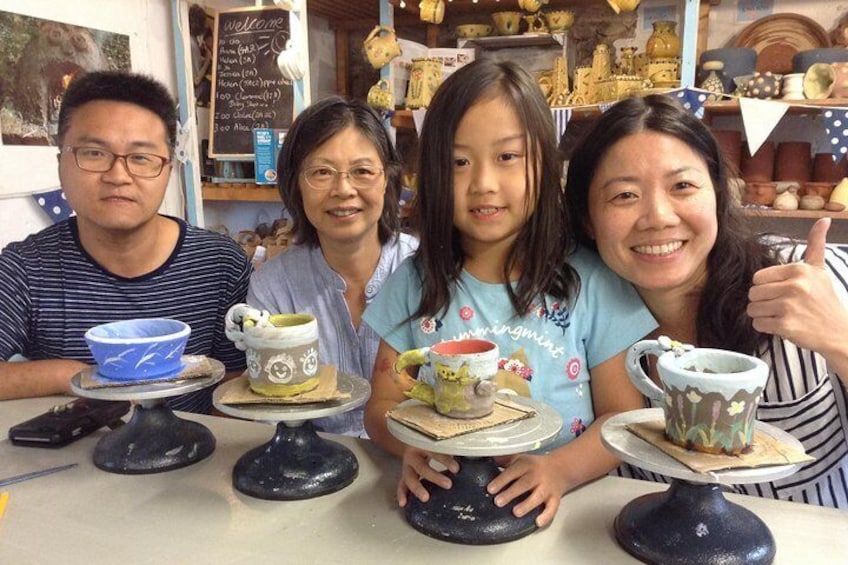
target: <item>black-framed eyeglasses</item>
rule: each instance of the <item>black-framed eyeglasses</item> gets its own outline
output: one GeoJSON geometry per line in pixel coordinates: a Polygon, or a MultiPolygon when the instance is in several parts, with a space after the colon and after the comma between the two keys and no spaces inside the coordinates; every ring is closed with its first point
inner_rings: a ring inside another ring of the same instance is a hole
{"type": "Polygon", "coordinates": [[[89,172],[107,172],[112,169],[118,157],[124,160],[127,170],[133,176],[143,178],[154,178],[159,176],[164,168],[171,160],[165,157],[149,153],[139,153],[117,154],[101,148],[82,146],[64,146],[61,151],[74,153],[75,162],[79,169],[89,172]]]}
{"type": "Polygon", "coordinates": [[[347,176],[348,181],[353,188],[359,190],[367,190],[377,186],[384,172],[382,168],[365,165],[356,166],[346,171],[340,171],[328,165],[321,165],[304,169],[301,173],[309,187],[318,191],[328,191],[342,175],[347,176]]]}

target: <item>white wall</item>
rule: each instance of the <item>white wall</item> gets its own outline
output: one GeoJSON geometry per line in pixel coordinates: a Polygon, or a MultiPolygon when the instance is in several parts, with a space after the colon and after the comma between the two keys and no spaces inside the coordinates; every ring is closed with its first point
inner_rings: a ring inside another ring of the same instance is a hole
{"type": "MultiPolygon", "coordinates": [[[[175,71],[173,49],[170,0],[79,0],[71,2],[64,0],[0,0],[0,10],[129,35],[132,64],[134,70],[151,74],[160,80],[175,93],[175,71]]],[[[42,147],[0,146],[0,178],[4,195],[58,186],[56,147],[42,147]]],[[[0,199],[0,247],[20,239],[49,225],[50,221],[29,195],[0,199]]],[[[175,170],[162,208],[163,212],[181,216],[183,206],[175,170]]]]}

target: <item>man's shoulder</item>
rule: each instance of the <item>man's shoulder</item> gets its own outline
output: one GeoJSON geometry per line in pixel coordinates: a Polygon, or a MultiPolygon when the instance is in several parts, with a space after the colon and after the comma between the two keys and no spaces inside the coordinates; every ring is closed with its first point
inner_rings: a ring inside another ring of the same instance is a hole
{"type": "Polygon", "coordinates": [[[67,220],[50,226],[28,236],[22,240],[9,243],[3,250],[3,255],[14,254],[26,260],[33,260],[41,262],[59,258],[62,252],[67,252],[67,246],[76,247],[75,241],[67,220]]]}

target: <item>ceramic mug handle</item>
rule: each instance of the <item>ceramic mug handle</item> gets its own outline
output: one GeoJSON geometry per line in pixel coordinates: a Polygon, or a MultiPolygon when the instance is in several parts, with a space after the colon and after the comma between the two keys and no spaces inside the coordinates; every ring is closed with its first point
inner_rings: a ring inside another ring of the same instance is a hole
{"type": "Polygon", "coordinates": [[[657,340],[642,340],[633,345],[627,352],[625,364],[630,379],[636,388],[644,395],[654,400],[662,400],[664,396],[663,390],[655,384],[642,368],[641,359],[646,355],[654,355],[658,357],[662,354],[668,351],[662,347],[657,340]]]}
{"type": "MultiPolygon", "coordinates": [[[[406,351],[400,354],[394,365],[394,370],[398,373],[402,372],[405,368],[412,366],[419,366],[429,364],[429,357],[430,347],[423,347],[425,348],[414,349],[406,351]]],[[[435,394],[433,388],[429,385],[419,381],[413,388],[405,392],[407,396],[421,401],[432,406],[435,404],[435,394]]]]}

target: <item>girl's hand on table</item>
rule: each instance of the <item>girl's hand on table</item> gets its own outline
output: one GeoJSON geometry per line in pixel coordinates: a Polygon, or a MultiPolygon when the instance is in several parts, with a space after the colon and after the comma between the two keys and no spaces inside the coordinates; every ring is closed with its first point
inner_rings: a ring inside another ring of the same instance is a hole
{"type": "Polygon", "coordinates": [[[429,500],[429,494],[421,481],[425,479],[444,489],[449,489],[452,485],[450,478],[430,465],[431,459],[440,463],[453,473],[459,472],[459,463],[452,457],[447,455],[431,453],[420,449],[409,447],[403,452],[401,477],[397,490],[398,503],[402,507],[406,505],[409,492],[425,503],[429,500]]]}
{"type": "Polygon", "coordinates": [[[497,465],[505,467],[500,475],[489,483],[486,491],[495,496],[494,501],[498,507],[503,507],[522,495],[528,494],[527,498],[514,507],[513,512],[517,517],[522,517],[540,505],[545,505],[543,510],[536,520],[537,526],[543,527],[551,523],[557,511],[561,498],[567,489],[562,473],[556,471],[558,467],[549,455],[522,455],[506,458],[496,458],[497,465]]]}

